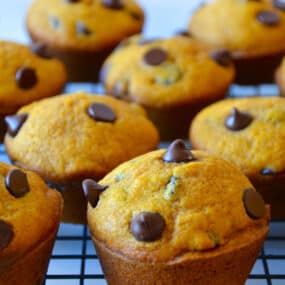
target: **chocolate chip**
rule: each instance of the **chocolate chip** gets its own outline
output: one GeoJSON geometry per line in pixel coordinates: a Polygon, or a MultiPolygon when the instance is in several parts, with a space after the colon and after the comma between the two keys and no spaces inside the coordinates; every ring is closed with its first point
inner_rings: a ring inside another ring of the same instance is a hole
{"type": "Polygon", "coordinates": [[[50,16],[49,18],[49,22],[51,26],[55,29],[58,29],[60,26],[60,20],[54,16],[50,16]]]}
{"type": "Polygon", "coordinates": [[[280,21],[280,17],[275,13],[271,11],[263,10],[264,11],[260,11],[256,16],[256,19],[261,23],[267,26],[274,26],[278,25],[280,21]]]}
{"type": "Polygon", "coordinates": [[[116,9],[114,10],[121,9],[125,6],[124,5],[122,0],[103,0],[103,5],[108,8],[111,9],[116,9]]]}
{"type": "Polygon", "coordinates": [[[249,217],[253,219],[257,219],[262,218],[265,214],[265,204],[260,194],[252,189],[245,189],[243,195],[243,201],[244,207],[249,217]]]}
{"type": "Polygon", "coordinates": [[[43,43],[38,42],[34,43],[30,46],[30,48],[31,52],[42,58],[46,59],[50,59],[52,57],[48,54],[47,50],[47,46],[43,43]]]}
{"type": "Polygon", "coordinates": [[[132,11],[128,11],[129,15],[135,20],[138,21],[142,19],[142,15],[136,12],[132,11]]]}
{"type": "Polygon", "coordinates": [[[187,150],[186,147],[185,142],[184,144],[183,140],[178,139],[171,143],[171,144],[168,148],[163,157],[163,161],[167,162],[168,163],[174,162],[177,163],[194,161],[196,160],[193,156],[191,152],[192,151],[187,150]]]}
{"type": "Polygon", "coordinates": [[[187,30],[179,30],[181,31],[177,31],[175,34],[175,35],[187,37],[191,37],[191,35],[189,31],[187,30]]]}
{"type": "Polygon", "coordinates": [[[274,7],[275,7],[281,10],[285,11],[285,1],[283,0],[273,0],[273,3],[274,7]]]}
{"type": "Polygon", "coordinates": [[[22,89],[30,89],[34,87],[37,83],[38,80],[37,77],[36,73],[34,69],[29,67],[21,67],[21,68],[17,70],[15,78],[17,83],[18,87],[22,89]]]}
{"type": "Polygon", "coordinates": [[[98,103],[94,103],[90,105],[88,109],[88,113],[90,117],[98,121],[109,122],[114,122],[116,118],[116,115],[112,109],[108,106],[104,104],[98,103]]]}
{"type": "Polygon", "coordinates": [[[5,184],[7,189],[9,190],[10,194],[17,198],[23,197],[25,195],[30,191],[26,173],[25,173],[19,169],[13,169],[9,171],[5,178],[5,184]]]}
{"type": "Polygon", "coordinates": [[[167,60],[168,56],[167,52],[160,48],[154,48],[148,51],[144,54],[144,62],[149,65],[154,66],[160,65],[161,64],[167,60]]]}
{"type": "Polygon", "coordinates": [[[219,64],[224,67],[228,67],[230,64],[231,66],[232,60],[231,54],[228,50],[224,49],[220,49],[222,50],[217,50],[210,53],[210,57],[219,64]]]}
{"type": "Polygon", "coordinates": [[[15,137],[19,131],[20,129],[27,119],[28,118],[28,114],[24,113],[20,113],[15,115],[5,117],[5,121],[8,127],[8,134],[13,137],[15,137]]]}
{"type": "Polygon", "coordinates": [[[137,241],[151,242],[155,241],[161,238],[166,225],[164,218],[158,213],[150,212],[141,212],[133,217],[131,221],[131,232],[137,241]]]}
{"type": "Polygon", "coordinates": [[[81,22],[77,22],[76,25],[76,30],[78,35],[88,35],[92,34],[91,30],[87,27],[86,26],[85,24],[81,22]]]}
{"type": "Polygon", "coordinates": [[[226,118],[225,123],[226,128],[231,129],[229,130],[237,131],[242,130],[249,126],[253,120],[253,118],[250,114],[243,112],[239,111],[238,109],[234,107],[232,110],[231,114],[226,118]]]}
{"type": "Polygon", "coordinates": [[[0,220],[0,250],[2,250],[6,248],[12,240],[14,236],[14,234],[13,227],[9,224],[6,222],[2,220],[0,220]]]}
{"type": "Polygon", "coordinates": [[[89,202],[93,208],[96,207],[96,206],[98,202],[100,193],[107,189],[109,187],[107,186],[103,186],[99,184],[95,181],[91,179],[85,179],[82,183],[82,187],[86,197],[89,202]]]}

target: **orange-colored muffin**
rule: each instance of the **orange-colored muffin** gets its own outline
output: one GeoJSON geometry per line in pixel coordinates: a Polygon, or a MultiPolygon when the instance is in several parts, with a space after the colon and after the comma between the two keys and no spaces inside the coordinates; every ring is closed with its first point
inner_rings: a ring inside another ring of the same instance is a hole
{"type": "Polygon", "coordinates": [[[285,52],[285,43],[284,39],[285,27],[285,15],[284,10],[277,5],[273,6],[269,1],[251,1],[229,0],[216,0],[202,6],[199,10],[194,13],[189,24],[189,29],[192,36],[211,47],[218,48],[225,48],[231,51],[237,70],[236,82],[244,84],[255,84],[259,83],[272,82],[274,77],[274,72],[285,52]]]}
{"type": "Polygon", "coordinates": [[[63,205],[61,196],[58,192],[47,187],[45,183],[36,174],[0,163],[0,234],[0,285],[14,285],[19,283],[23,285],[42,284],[44,279],[57,230],[59,223],[63,205]]]}
{"type": "Polygon", "coordinates": [[[158,133],[154,126],[147,118],[143,109],[135,104],[128,104],[110,97],[92,95],[83,92],[46,99],[21,108],[17,114],[7,118],[8,126],[8,132],[5,138],[5,144],[8,155],[15,164],[38,173],[48,182],[62,191],[65,201],[63,221],[81,223],[86,220],[86,203],[81,188],[81,180],[88,177],[100,179],[121,163],[156,148],[159,141],[158,133]]]}
{"type": "Polygon", "coordinates": [[[59,94],[62,90],[66,81],[66,75],[64,67],[58,60],[47,58],[41,53],[41,46],[32,46],[30,47],[12,42],[4,41],[0,41],[0,68],[1,72],[0,83],[0,140],[2,140],[6,129],[4,122],[4,116],[6,115],[15,113],[19,108],[34,101],[59,94]]]}
{"type": "Polygon", "coordinates": [[[176,137],[187,137],[188,126],[192,118],[201,108],[210,103],[223,98],[234,77],[234,69],[227,51],[210,51],[200,44],[188,37],[180,36],[167,39],[153,40],[148,40],[139,36],[135,36],[124,41],[105,62],[101,72],[101,80],[104,84],[107,93],[123,100],[139,103],[145,108],[151,119],[159,129],[162,139],[167,140],[176,137]]]}
{"type": "Polygon", "coordinates": [[[256,98],[236,99],[229,99],[214,104],[201,111],[193,121],[190,131],[190,138],[193,148],[205,150],[220,156],[236,165],[251,181],[255,187],[263,196],[266,202],[272,206],[272,218],[285,218],[284,204],[285,200],[285,143],[284,139],[285,129],[285,98],[275,97],[254,97],[256,98]]]}
{"type": "Polygon", "coordinates": [[[70,81],[97,81],[98,70],[106,57],[120,41],[129,36],[141,32],[144,21],[144,14],[142,10],[134,0],[34,0],[28,12],[26,20],[26,26],[31,37],[34,42],[43,42],[46,46],[45,50],[46,54],[56,56],[65,63],[70,81]]]}
{"type": "Polygon", "coordinates": [[[88,220],[93,240],[109,285],[176,284],[203,285],[207,284],[216,285],[226,284],[243,285],[253,265],[268,231],[268,212],[260,195],[255,190],[247,178],[236,168],[222,159],[200,151],[188,152],[182,140],[175,140],[168,149],[159,150],[143,155],[121,165],[109,174],[97,184],[94,180],[88,179],[83,182],[83,187],[88,199],[88,220]]]}

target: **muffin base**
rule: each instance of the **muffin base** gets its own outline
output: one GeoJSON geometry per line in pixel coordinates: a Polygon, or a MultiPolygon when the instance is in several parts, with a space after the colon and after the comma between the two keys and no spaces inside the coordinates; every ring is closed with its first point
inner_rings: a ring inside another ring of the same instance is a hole
{"type": "Polygon", "coordinates": [[[233,52],[233,58],[234,64],[236,68],[236,74],[235,83],[243,85],[250,85],[255,84],[270,83],[274,82],[274,72],[279,65],[285,53],[281,53],[274,55],[255,57],[249,55],[237,53],[233,52]]]}
{"type": "Polygon", "coordinates": [[[275,81],[279,89],[280,93],[281,96],[285,97],[285,84],[283,80],[282,81],[281,70],[282,69],[278,68],[275,73],[275,81]]]}
{"type": "Polygon", "coordinates": [[[9,268],[1,267],[0,274],[0,285],[19,285],[19,283],[22,285],[39,285],[43,283],[48,266],[49,260],[54,243],[55,238],[57,231],[57,227],[46,239],[30,251],[25,255],[19,257],[12,265],[7,266],[9,268]]]}
{"type": "Polygon", "coordinates": [[[268,227],[267,221],[263,220],[260,225],[248,231],[240,233],[237,237],[230,240],[227,245],[221,247],[210,251],[199,253],[189,253],[166,264],[160,263],[155,264],[144,262],[139,262],[128,258],[117,252],[112,251],[103,243],[92,237],[107,281],[109,285],[167,285],[171,284],[182,285],[203,285],[207,284],[216,285],[244,285],[261,248],[269,228],[268,227]]]}

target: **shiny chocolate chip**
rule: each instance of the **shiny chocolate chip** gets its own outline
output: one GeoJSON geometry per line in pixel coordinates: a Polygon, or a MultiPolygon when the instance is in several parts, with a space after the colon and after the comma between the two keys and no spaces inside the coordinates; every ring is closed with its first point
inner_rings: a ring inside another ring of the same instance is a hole
{"type": "Polygon", "coordinates": [[[48,54],[47,50],[47,46],[44,43],[38,42],[34,43],[30,46],[30,48],[31,52],[42,58],[46,59],[50,59],[52,57],[48,54]]]}
{"type": "Polygon", "coordinates": [[[30,191],[29,184],[28,182],[26,173],[22,171],[19,169],[13,169],[9,171],[5,178],[5,183],[6,187],[10,193],[12,195],[17,198],[23,197],[25,195],[30,191]]]}
{"type": "Polygon", "coordinates": [[[274,7],[275,7],[283,11],[285,11],[285,1],[283,0],[273,0],[273,3],[274,7]]]}
{"type": "Polygon", "coordinates": [[[28,114],[24,113],[20,113],[15,115],[5,117],[5,121],[7,125],[8,129],[7,131],[10,136],[15,137],[18,133],[21,128],[27,119],[28,118],[28,114]]]}
{"type": "Polygon", "coordinates": [[[22,67],[17,70],[15,77],[16,82],[19,88],[24,89],[24,90],[33,88],[37,83],[38,81],[36,73],[34,69],[29,67],[22,67]]]}
{"type": "Polygon", "coordinates": [[[151,49],[145,53],[143,58],[145,63],[148,65],[155,66],[161,65],[161,64],[167,60],[168,56],[167,52],[160,48],[154,48],[152,49],[151,49]]]}
{"type": "Polygon", "coordinates": [[[171,143],[171,144],[168,148],[163,157],[163,161],[170,163],[172,162],[177,163],[187,162],[194,161],[196,160],[192,154],[191,151],[187,150],[186,146],[183,140],[179,139],[171,143]]]}
{"type": "Polygon", "coordinates": [[[226,128],[233,131],[237,131],[242,130],[249,126],[253,120],[253,118],[250,114],[243,112],[239,111],[238,109],[234,107],[232,110],[231,114],[226,118],[225,123],[226,128]]]}
{"type": "Polygon", "coordinates": [[[280,20],[280,19],[279,15],[271,11],[266,10],[262,10],[256,15],[256,19],[262,24],[268,26],[275,26],[279,24],[280,20]]]}
{"type": "Polygon", "coordinates": [[[14,233],[12,225],[11,225],[6,222],[2,220],[0,220],[0,250],[2,250],[6,248],[12,240],[14,236],[14,233]]]}
{"type": "Polygon", "coordinates": [[[100,103],[94,103],[90,105],[88,109],[88,113],[91,118],[97,121],[108,122],[114,122],[116,118],[116,115],[112,109],[108,106],[104,104],[100,103]]]}
{"type": "Polygon", "coordinates": [[[248,216],[253,219],[258,219],[262,218],[265,214],[265,204],[263,199],[260,194],[252,189],[245,189],[243,195],[243,201],[244,207],[248,216]]]}
{"type": "Polygon", "coordinates": [[[223,49],[219,50],[213,51],[210,53],[210,57],[220,65],[224,67],[227,67],[231,65],[232,61],[231,53],[227,50],[226,49],[223,49]]]}
{"type": "Polygon", "coordinates": [[[77,22],[76,25],[76,30],[78,35],[87,35],[85,36],[92,34],[91,30],[83,23],[81,22],[77,22]]]}
{"type": "Polygon", "coordinates": [[[124,7],[123,1],[121,0],[103,0],[102,2],[104,6],[110,9],[118,10],[119,9],[123,9],[124,7]]]}
{"type": "Polygon", "coordinates": [[[82,183],[82,187],[86,197],[88,201],[94,209],[96,206],[98,202],[100,193],[104,191],[108,188],[108,186],[104,186],[99,184],[95,181],[91,179],[85,179],[82,183]]]}
{"type": "Polygon", "coordinates": [[[134,236],[136,240],[146,242],[152,242],[157,240],[161,238],[166,225],[164,218],[158,213],[152,212],[148,212],[144,211],[134,216],[131,221],[131,225],[130,226],[132,235],[134,236]]]}

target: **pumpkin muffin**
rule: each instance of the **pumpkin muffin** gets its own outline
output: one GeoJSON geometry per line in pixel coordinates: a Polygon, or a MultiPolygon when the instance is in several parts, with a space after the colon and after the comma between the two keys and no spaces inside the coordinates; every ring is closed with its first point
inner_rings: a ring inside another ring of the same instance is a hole
{"type": "Polygon", "coordinates": [[[7,41],[0,41],[0,68],[1,72],[0,83],[0,140],[2,141],[6,130],[6,126],[4,122],[5,115],[12,114],[16,112],[21,107],[41,98],[53,96],[59,94],[62,90],[66,81],[66,75],[64,67],[58,60],[47,58],[41,53],[41,45],[34,45],[30,47],[16,43],[7,41]]]}
{"type": "Polygon", "coordinates": [[[182,140],[175,140],[167,150],[163,149],[143,155],[121,165],[109,174],[97,184],[94,180],[88,179],[82,183],[88,199],[88,220],[92,237],[109,285],[152,285],[156,284],[165,285],[171,284],[184,285],[203,285],[207,284],[216,285],[226,284],[243,285],[258,255],[268,230],[268,212],[259,193],[255,191],[248,179],[236,168],[224,160],[201,151],[188,152],[182,140]]]}
{"type": "Polygon", "coordinates": [[[40,42],[45,44],[45,53],[57,57],[64,62],[67,68],[69,80],[74,81],[97,81],[98,70],[106,57],[119,43],[123,39],[134,34],[141,32],[144,21],[144,13],[134,0],[34,0],[28,12],[26,20],[26,26],[31,37],[34,42],[40,42]]]}
{"type": "Polygon", "coordinates": [[[42,284],[44,279],[59,223],[63,205],[61,196],[58,192],[47,187],[40,177],[34,173],[25,171],[2,163],[0,163],[0,246],[0,285],[14,285],[19,283],[23,285],[42,284]]]}
{"type": "Polygon", "coordinates": [[[145,39],[140,36],[136,36],[122,42],[106,61],[101,71],[101,80],[104,84],[107,93],[123,100],[139,103],[146,109],[149,116],[159,129],[163,140],[167,140],[177,137],[186,137],[189,124],[192,118],[201,108],[210,103],[223,98],[234,77],[234,69],[228,53],[224,50],[210,51],[202,45],[188,37],[178,36],[172,38],[153,40],[145,39]]]}
{"type": "Polygon", "coordinates": [[[280,5],[272,5],[267,1],[252,1],[230,0],[217,0],[201,6],[192,16],[189,26],[189,30],[192,36],[197,39],[213,48],[225,48],[231,51],[237,71],[236,83],[245,84],[254,84],[272,82],[274,72],[285,52],[285,43],[284,39],[285,27],[285,16],[284,9],[280,9],[280,5]]]}
{"type": "Polygon", "coordinates": [[[280,65],[276,71],[275,74],[275,80],[278,87],[280,91],[280,95],[283,96],[285,96],[285,57],[284,57],[280,65]]]}
{"type": "Polygon", "coordinates": [[[256,98],[236,99],[225,100],[208,107],[199,113],[193,121],[190,131],[190,138],[193,148],[198,149],[206,150],[213,154],[218,155],[235,164],[251,181],[255,187],[262,195],[266,202],[272,205],[272,218],[285,218],[284,204],[285,200],[285,136],[285,98],[275,97],[254,97],[256,98]]]}
{"type": "Polygon", "coordinates": [[[119,164],[132,158],[156,148],[159,140],[157,131],[151,122],[146,118],[144,110],[135,104],[128,104],[110,97],[91,95],[82,92],[78,93],[46,99],[21,108],[16,115],[7,117],[8,131],[5,138],[5,144],[8,155],[14,164],[38,173],[52,186],[62,191],[65,202],[63,220],[68,222],[81,223],[86,220],[86,202],[81,189],[81,182],[84,178],[91,177],[95,179],[100,179],[119,164]]]}

